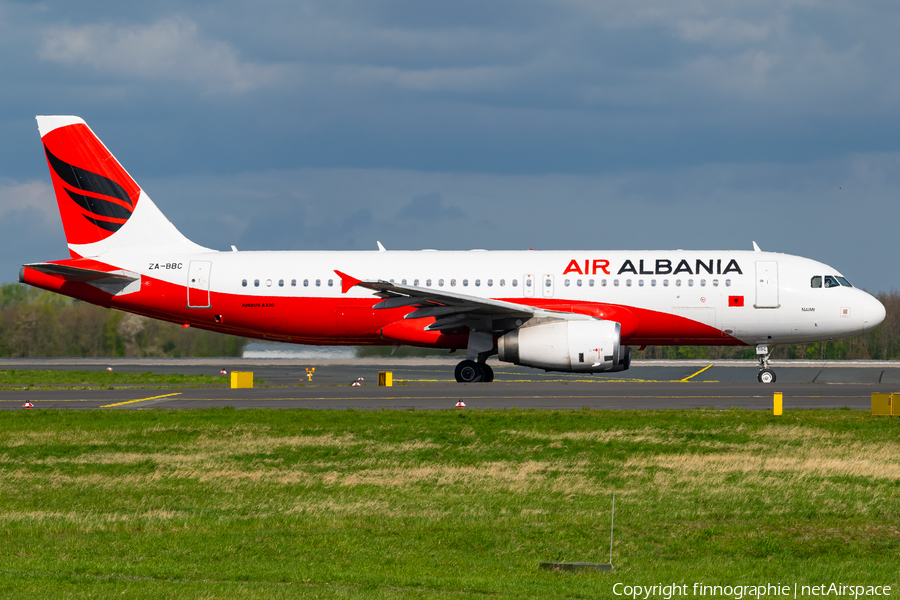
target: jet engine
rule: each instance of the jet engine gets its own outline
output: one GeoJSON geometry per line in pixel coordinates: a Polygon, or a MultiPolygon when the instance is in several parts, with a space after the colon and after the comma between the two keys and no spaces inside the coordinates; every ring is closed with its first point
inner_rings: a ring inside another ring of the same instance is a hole
{"type": "Polygon", "coordinates": [[[620,324],[614,321],[592,320],[573,320],[544,323],[523,327],[505,334],[498,339],[498,356],[501,361],[549,370],[573,372],[625,371],[630,365],[630,347],[620,345],[620,324]]]}

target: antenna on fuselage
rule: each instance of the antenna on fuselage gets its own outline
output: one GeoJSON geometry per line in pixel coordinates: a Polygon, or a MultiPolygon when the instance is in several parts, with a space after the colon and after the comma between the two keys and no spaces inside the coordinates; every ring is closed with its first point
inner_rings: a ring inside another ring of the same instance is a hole
{"type": "Polygon", "coordinates": [[[755,252],[762,252],[760,248],[754,240],[752,243],[755,252]]]}

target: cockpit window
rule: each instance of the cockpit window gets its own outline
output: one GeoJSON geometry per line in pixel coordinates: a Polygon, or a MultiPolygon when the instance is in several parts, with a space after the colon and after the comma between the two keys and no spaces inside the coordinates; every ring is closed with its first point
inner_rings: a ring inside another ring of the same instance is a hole
{"type": "Polygon", "coordinates": [[[814,288],[821,288],[822,286],[822,277],[820,276],[813,276],[811,279],[811,287],[814,288]]]}
{"type": "Polygon", "coordinates": [[[849,287],[853,287],[847,279],[843,277],[837,276],[836,277],[836,278],[840,283],[842,286],[849,287]]]}
{"type": "Polygon", "coordinates": [[[829,275],[824,277],[824,285],[826,288],[839,287],[840,285],[838,281],[834,276],[829,275]]]}

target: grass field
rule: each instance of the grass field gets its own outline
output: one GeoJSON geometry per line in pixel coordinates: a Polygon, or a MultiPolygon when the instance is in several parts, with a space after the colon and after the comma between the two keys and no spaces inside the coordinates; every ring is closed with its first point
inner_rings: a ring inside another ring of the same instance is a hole
{"type": "Polygon", "coordinates": [[[226,409],[182,411],[29,411],[0,413],[0,598],[613,598],[613,584],[704,583],[709,585],[820,584],[889,585],[900,594],[900,420],[851,411],[788,411],[783,417],[747,410],[635,411],[239,411],[226,409]],[[560,573],[538,570],[539,561],[607,561],[610,501],[616,491],[616,537],[613,573],[560,573]]]}
{"type": "Polygon", "coordinates": [[[230,379],[225,376],[143,373],[128,373],[102,370],[94,371],[37,370],[18,369],[20,370],[0,370],[0,385],[7,389],[28,388],[34,389],[49,388],[81,388],[126,386],[130,387],[183,386],[191,386],[230,385],[230,379]]]}

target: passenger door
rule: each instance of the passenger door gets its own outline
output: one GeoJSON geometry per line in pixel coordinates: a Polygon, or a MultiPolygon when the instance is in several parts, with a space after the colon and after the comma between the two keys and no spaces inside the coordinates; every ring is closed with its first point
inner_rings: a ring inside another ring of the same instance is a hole
{"type": "Polygon", "coordinates": [[[191,261],[189,266],[188,279],[188,308],[210,308],[210,297],[209,293],[211,261],[191,261]]]}
{"type": "Polygon", "coordinates": [[[756,301],[753,308],[779,308],[778,281],[778,266],[777,261],[756,261],[756,277],[755,281],[756,293],[756,301]]]}

